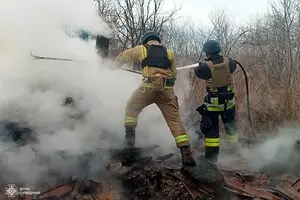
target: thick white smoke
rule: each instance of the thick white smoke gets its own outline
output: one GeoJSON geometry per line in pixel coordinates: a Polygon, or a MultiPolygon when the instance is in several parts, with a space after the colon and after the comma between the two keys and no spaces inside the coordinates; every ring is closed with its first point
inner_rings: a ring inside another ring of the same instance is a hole
{"type": "MultiPolygon", "coordinates": [[[[1,0],[0,7],[0,120],[18,122],[32,128],[40,141],[35,146],[39,154],[48,154],[48,161],[37,159],[29,146],[21,148],[19,152],[7,153],[1,153],[1,160],[7,175],[1,178],[8,182],[12,182],[16,180],[25,181],[29,184],[39,181],[47,171],[68,172],[73,168],[77,158],[63,160],[62,158],[57,156],[59,151],[65,151],[69,154],[77,156],[87,152],[93,152],[98,148],[113,147],[119,147],[123,144],[124,136],[123,119],[126,102],[140,82],[141,77],[119,70],[114,71],[110,69],[112,62],[99,58],[95,50],[95,42],[85,42],[76,37],[69,37],[66,33],[74,30],[85,29],[95,34],[109,36],[111,32],[106,24],[98,17],[92,0],[54,0],[48,1],[42,0],[1,0]],[[42,56],[73,58],[77,62],[69,62],[42,60],[33,60],[30,56],[29,51],[42,56]],[[75,99],[76,109],[61,106],[66,96],[71,96],[75,99]],[[69,116],[74,112],[86,114],[83,119],[74,119],[69,116]]],[[[141,114],[137,131],[137,144],[148,145],[158,144],[165,150],[172,148],[176,149],[174,141],[161,114],[155,106],[150,106],[141,114]]],[[[100,158],[95,158],[88,170],[97,170],[105,165],[100,158]]],[[[4,150],[12,146],[12,144],[2,143],[0,149],[4,150]]]]}
{"type": "MultiPolygon", "coordinates": [[[[300,160],[299,145],[296,141],[300,141],[300,134],[299,129],[297,125],[286,124],[286,125],[278,129],[275,133],[271,133],[267,137],[263,135],[257,135],[261,138],[257,141],[261,141],[260,142],[250,147],[245,146],[241,146],[231,153],[225,153],[224,148],[221,149],[221,154],[219,162],[222,166],[228,166],[233,169],[246,169],[252,172],[278,173],[300,173],[299,168],[300,160]]],[[[227,143],[227,148],[229,146],[227,143]]]]}
{"type": "Polygon", "coordinates": [[[296,142],[300,140],[300,134],[298,126],[286,126],[279,129],[275,136],[268,139],[262,143],[258,145],[250,151],[245,150],[241,152],[244,156],[249,162],[249,169],[256,171],[263,171],[273,173],[296,172],[300,173],[299,169],[300,159],[299,149],[296,142]]]}
{"type": "MultiPolygon", "coordinates": [[[[90,155],[90,162],[82,162],[89,165],[83,169],[77,166],[80,156],[86,152],[95,152],[97,148],[116,147],[121,147],[124,139],[123,119],[126,102],[135,88],[139,85],[141,77],[121,70],[110,70],[114,62],[101,59],[95,52],[95,42],[85,42],[76,37],[69,37],[66,32],[73,34],[75,30],[85,29],[95,34],[109,36],[111,32],[108,27],[97,15],[92,0],[0,0],[0,121],[13,121],[32,128],[40,141],[34,147],[38,154],[48,155],[37,157],[31,148],[31,144],[21,148],[15,152],[1,152],[1,181],[12,183],[19,181],[25,182],[33,187],[35,183],[56,176],[46,175],[49,171],[67,175],[92,175],[105,166],[106,154],[100,156],[90,155]],[[77,62],[68,62],[40,60],[33,60],[30,56],[29,51],[42,56],[63,57],[77,60],[77,62]],[[75,99],[76,109],[61,106],[66,96],[71,96],[75,99]],[[86,114],[83,119],[74,119],[69,116],[76,114],[86,114]],[[61,155],[60,151],[65,151],[69,155],[66,160],[61,155]]],[[[140,116],[137,131],[137,144],[143,146],[157,144],[167,153],[176,149],[174,140],[162,116],[157,107],[153,105],[146,108],[140,116]]],[[[271,160],[268,157],[285,137],[271,141],[260,147],[242,153],[246,159],[259,164],[251,168],[259,169],[271,160]],[[260,155],[265,155],[266,159],[262,160],[260,155]]],[[[14,147],[12,143],[0,142],[0,151],[14,147]]],[[[1,131],[1,138],[5,137],[5,132],[1,131]]]]}

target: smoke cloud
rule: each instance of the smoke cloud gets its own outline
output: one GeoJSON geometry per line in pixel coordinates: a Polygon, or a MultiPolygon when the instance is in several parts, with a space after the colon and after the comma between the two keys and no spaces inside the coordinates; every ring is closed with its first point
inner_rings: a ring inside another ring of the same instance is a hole
{"type": "Polygon", "coordinates": [[[298,126],[289,124],[284,125],[276,131],[266,137],[259,135],[262,137],[259,141],[261,142],[255,144],[250,147],[245,145],[240,145],[232,154],[225,153],[224,149],[228,148],[230,144],[221,145],[223,146],[221,150],[222,151],[219,163],[224,166],[228,166],[233,169],[233,168],[238,170],[242,169],[246,169],[250,171],[255,173],[260,172],[271,174],[283,174],[287,173],[298,174],[300,175],[299,167],[300,161],[300,156],[299,145],[296,141],[300,141],[300,135],[298,126]]]}
{"type": "MultiPolygon", "coordinates": [[[[131,94],[138,86],[141,80],[141,76],[120,70],[112,70],[113,61],[104,59],[98,56],[95,49],[95,41],[86,42],[74,37],[79,29],[85,29],[94,34],[109,36],[113,33],[104,21],[98,17],[91,0],[53,0],[49,1],[35,0],[1,0],[0,6],[0,122],[17,122],[20,126],[29,127],[33,130],[38,141],[18,148],[13,142],[5,141],[7,133],[1,123],[0,130],[1,183],[25,183],[33,187],[42,181],[57,180],[63,176],[64,178],[72,175],[85,176],[96,176],[99,171],[104,170],[108,156],[106,152],[102,152],[97,149],[112,147],[122,148],[124,137],[123,119],[126,103],[131,94]],[[69,58],[77,61],[71,62],[40,60],[35,60],[29,55],[30,51],[37,55],[54,57],[69,58]],[[65,96],[72,96],[75,101],[76,108],[62,106],[65,96]]],[[[168,153],[176,150],[174,140],[161,113],[154,104],[144,109],[139,118],[139,124],[137,128],[137,145],[144,146],[160,144],[160,151],[168,153]]],[[[241,153],[249,162],[257,164],[250,167],[254,170],[258,170],[277,159],[274,155],[275,150],[282,144],[289,146],[295,138],[283,134],[278,138],[267,141],[264,145],[248,150],[242,149],[241,153]]],[[[199,140],[195,134],[190,134],[194,140],[199,140]]],[[[179,101],[187,94],[182,93],[179,97],[179,101]]],[[[281,162],[287,162],[286,158],[280,157],[281,162]]],[[[289,130],[299,135],[298,131],[289,130]]]]}
{"type": "Polygon", "coordinates": [[[300,155],[297,150],[297,146],[296,141],[300,139],[300,135],[299,128],[292,126],[284,126],[277,131],[276,135],[259,144],[249,152],[244,150],[242,153],[249,161],[249,168],[253,171],[260,171],[270,173],[300,173],[299,169],[300,159],[300,155]]]}
{"type": "MultiPolygon", "coordinates": [[[[112,70],[113,61],[103,59],[98,56],[95,49],[95,41],[86,42],[74,37],[79,29],[84,29],[96,34],[110,36],[111,32],[105,22],[97,16],[92,0],[54,0],[50,1],[32,0],[23,1],[19,0],[1,0],[0,6],[0,121],[18,122],[20,126],[29,127],[35,132],[38,141],[12,151],[4,151],[8,149],[14,149],[16,144],[2,140],[0,144],[1,155],[1,183],[13,183],[22,182],[28,184],[33,184],[56,176],[83,175],[93,175],[105,166],[107,157],[106,153],[96,154],[98,148],[116,147],[120,148],[123,144],[124,136],[123,119],[126,102],[131,94],[141,81],[141,77],[121,70],[112,70]],[[75,59],[75,62],[70,62],[43,60],[35,60],[29,55],[31,50],[35,55],[75,59]],[[62,107],[63,101],[66,96],[74,97],[76,108],[62,107]],[[89,161],[80,161],[82,155],[88,154],[89,161]],[[36,149],[34,153],[32,146],[36,149]],[[77,163],[81,163],[79,168],[77,163]]],[[[146,108],[140,116],[137,131],[137,145],[149,145],[158,144],[164,152],[176,149],[172,136],[159,110],[154,105],[146,108]]],[[[1,133],[1,138],[5,138],[6,133],[3,129],[1,133]]]]}

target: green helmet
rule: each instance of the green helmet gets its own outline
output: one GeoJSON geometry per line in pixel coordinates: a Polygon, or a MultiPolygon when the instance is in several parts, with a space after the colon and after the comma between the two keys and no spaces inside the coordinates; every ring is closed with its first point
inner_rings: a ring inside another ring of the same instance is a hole
{"type": "Polygon", "coordinates": [[[203,48],[203,52],[205,52],[207,54],[219,53],[221,51],[221,47],[220,43],[215,40],[208,40],[208,41],[204,43],[203,48]]]}
{"type": "Polygon", "coordinates": [[[159,36],[156,32],[152,31],[148,31],[144,33],[142,37],[142,44],[146,44],[148,41],[152,40],[156,40],[160,42],[161,42],[161,40],[159,36]]]}

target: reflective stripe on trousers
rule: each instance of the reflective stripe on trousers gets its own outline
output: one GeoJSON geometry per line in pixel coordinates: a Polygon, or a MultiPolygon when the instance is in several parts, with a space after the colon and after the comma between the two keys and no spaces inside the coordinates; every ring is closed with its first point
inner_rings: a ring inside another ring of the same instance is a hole
{"type": "Polygon", "coordinates": [[[187,134],[182,134],[184,135],[180,135],[175,137],[175,141],[177,145],[181,143],[185,143],[189,142],[189,138],[187,134]]]}
{"type": "Polygon", "coordinates": [[[205,146],[208,147],[219,147],[220,145],[220,138],[205,138],[205,146]]]}
{"type": "Polygon", "coordinates": [[[127,116],[125,118],[125,125],[128,126],[135,126],[137,123],[137,117],[133,117],[127,116]]]}
{"type": "MultiPolygon", "coordinates": [[[[210,104],[206,103],[207,107],[207,110],[210,111],[216,112],[220,112],[224,111],[224,106],[226,105],[222,104],[218,105],[218,104],[210,104]]],[[[235,101],[234,99],[229,101],[228,100],[227,106],[227,110],[233,108],[235,105],[235,101]]],[[[215,102],[215,103],[219,100],[214,100],[215,102]]]]}
{"type": "Polygon", "coordinates": [[[231,143],[236,143],[238,140],[238,135],[237,134],[233,135],[225,134],[226,140],[231,143]]]}

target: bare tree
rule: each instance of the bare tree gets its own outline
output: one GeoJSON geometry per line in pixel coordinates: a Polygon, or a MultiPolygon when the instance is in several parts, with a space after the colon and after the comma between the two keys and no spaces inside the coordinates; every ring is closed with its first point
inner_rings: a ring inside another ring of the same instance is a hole
{"type": "Polygon", "coordinates": [[[205,40],[205,32],[201,29],[197,28],[191,21],[184,21],[184,23],[182,24],[174,24],[170,26],[166,34],[164,34],[168,40],[167,41],[166,45],[174,51],[176,55],[177,64],[178,66],[182,66],[188,64],[192,64],[198,61],[200,56],[202,45],[205,40]]]}
{"type": "Polygon", "coordinates": [[[115,9],[113,1],[109,0],[94,0],[99,16],[100,16],[109,24],[111,28],[114,28],[114,24],[116,23],[118,19],[116,10],[115,9]]]}
{"type": "Polygon", "coordinates": [[[274,127],[286,120],[291,121],[300,119],[299,111],[295,108],[299,107],[300,89],[296,83],[299,81],[299,42],[300,38],[299,34],[299,2],[294,0],[281,0],[278,4],[274,3],[270,4],[270,10],[264,18],[258,19],[256,23],[246,28],[251,29],[243,37],[237,47],[240,48],[235,52],[238,52],[239,57],[245,63],[254,63],[248,72],[251,81],[252,91],[252,110],[254,114],[255,121],[258,125],[258,129],[262,128],[261,124],[271,125],[267,128],[274,127]]]}
{"type": "MultiPolygon", "coordinates": [[[[99,13],[111,26],[115,31],[113,47],[117,53],[126,48],[140,44],[141,35],[145,31],[151,29],[161,34],[166,45],[175,52],[177,66],[195,63],[199,60],[204,42],[209,39],[218,39],[221,43],[224,55],[228,55],[240,61],[246,69],[249,78],[252,116],[256,130],[264,130],[275,127],[284,120],[300,120],[300,114],[299,110],[300,104],[300,88],[298,83],[300,78],[300,6],[298,0],[282,0],[278,3],[270,3],[270,11],[264,16],[246,26],[238,26],[234,24],[234,20],[223,11],[217,10],[211,14],[210,18],[213,28],[207,29],[203,26],[196,26],[187,20],[182,24],[174,20],[178,9],[175,7],[168,12],[164,11],[163,6],[164,0],[97,0],[99,13]]],[[[195,77],[192,70],[186,70],[187,74],[184,78],[188,77],[189,83],[183,80],[183,84],[189,84],[188,88],[184,87],[185,109],[191,126],[197,123],[198,115],[195,111],[196,106],[202,102],[205,91],[205,85],[203,81],[195,77]]],[[[245,83],[241,72],[239,68],[234,75],[236,86],[236,97],[239,119],[244,119],[245,89],[245,83]]],[[[183,72],[179,71],[179,79],[183,72]]]]}
{"type": "Polygon", "coordinates": [[[166,26],[170,24],[178,10],[175,6],[174,9],[169,9],[169,11],[164,11],[163,6],[164,0],[114,0],[109,2],[113,5],[115,15],[117,18],[114,23],[115,27],[115,35],[124,48],[132,47],[138,44],[140,44],[140,40],[143,33],[148,30],[152,30],[162,34],[166,30],[166,26]]]}

